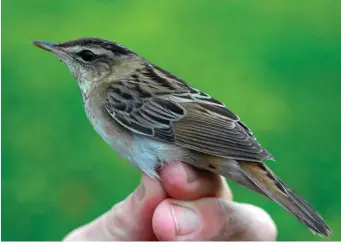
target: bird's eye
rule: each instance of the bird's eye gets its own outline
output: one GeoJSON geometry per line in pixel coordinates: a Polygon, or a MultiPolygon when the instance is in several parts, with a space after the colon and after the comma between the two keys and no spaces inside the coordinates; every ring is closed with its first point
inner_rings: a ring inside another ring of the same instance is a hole
{"type": "Polygon", "coordinates": [[[95,55],[92,51],[88,50],[83,50],[77,54],[82,60],[86,62],[90,62],[94,60],[95,56],[95,55]]]}

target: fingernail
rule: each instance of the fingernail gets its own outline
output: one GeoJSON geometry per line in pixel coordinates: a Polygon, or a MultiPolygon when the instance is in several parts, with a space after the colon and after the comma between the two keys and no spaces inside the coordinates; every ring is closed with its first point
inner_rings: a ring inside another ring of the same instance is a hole
{"type": "Polygon", "coordinates": [[[138,200],[142,201],[144,197],[146,192],[145,189],[144,182],[143,178],[142,178],[139,186],[136,191],[136,196],[138,199],[138,200]]]}
{"type": "Polygon", "coordinates": [[[180,206],[178,205],[172,204],[170,205],[172,213],[172,214],[174,218],[176,230],[176,235],[181,236],[190,234],[194,232],[199,226],[199,217],[195,212],[195,211],[189,208],[180,206]]]}
{"type": "Polygon", "coordinates": [[[182,165],[183,168],[186,175],[187,182],[190,183],[194,181],[198,178],[198,175],[196,171],[191,167],[187,165],[182,165]]]}

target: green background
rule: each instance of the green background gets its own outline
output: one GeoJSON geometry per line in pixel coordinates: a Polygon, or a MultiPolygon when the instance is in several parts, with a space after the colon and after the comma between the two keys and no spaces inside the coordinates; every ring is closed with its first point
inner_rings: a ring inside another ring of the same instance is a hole
{"type": "MultiPolygon", "coordinates": [[[[341,1],[225,1],[221,0],[213,1],[124,1],[104,0],[90,1],[2,0],[2,182],[2,240],[57,240],[62,238],[66,233],[98,216],[131,192],[139,182],[140,174],[106,145],[92,128],[85,116],[77,85],[64,65],[51,55],[32,46],[29,42],[33,40],[64,41],[86,36],[106,38],[121,43],[222,101],[240,116],[248,126],[252,128],[258,139],[275,157],[278,162],[267,162],[282,179],[297,191],[321,213],[334,231],[333,240],[341,240],[340,196],[341,146],[341,1]]],[[[320,239],[274,203],[231,183],[236,201],[249,202],[260,206],[270,213],[277,224],[280,240],[316,240],[320,239]]]]}

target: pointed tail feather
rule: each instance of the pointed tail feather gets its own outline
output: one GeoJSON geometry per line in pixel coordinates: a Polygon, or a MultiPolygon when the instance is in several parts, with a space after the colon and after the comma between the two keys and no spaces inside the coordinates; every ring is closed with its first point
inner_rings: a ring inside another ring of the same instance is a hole
{"type": "Polygon", "coordinates": [[[330,236],[331,230],[319,214],[305,201],[289,188],[267,167],[264,164],[256,162],[240,162],[240,166],[245,176],[253,183],[249,188],[258,192],[262,191],[261,193],[271,199],[275,201],[284,207],[288,211],[298,218],[298,220],[304,224],[309,228],[315,233],[328,237],[330,236]],[[254,189],[255,186],[258,189],[254,189]]]}

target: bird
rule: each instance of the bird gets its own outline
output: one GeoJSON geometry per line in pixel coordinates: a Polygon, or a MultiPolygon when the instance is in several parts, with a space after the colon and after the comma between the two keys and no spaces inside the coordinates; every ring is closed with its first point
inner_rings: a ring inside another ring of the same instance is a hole
{"type": "Polygon", "coordinates": [[[193,87],[183,80],[149,61],[135,52],[115,42],[97,38],[84,37],[74,40],[57,43],[37,40],[31,42],[36,46],[52,53],[67,66],[79,86],[86,115],[96,132],[121,156],[127,160],[135,167],[151,177],[159,178],[158,171],[164,164],[180,161],[190,165],[225,177],[272,200],[280,205],[316,234],[327,237],[331,236],[331,229],[315,209],[291,189],[265,164],[265,160],[275,159],[257,140],[251,129],[246,126],[236,114],[226,107],[223,103],[204,92],[193,87]]]}

